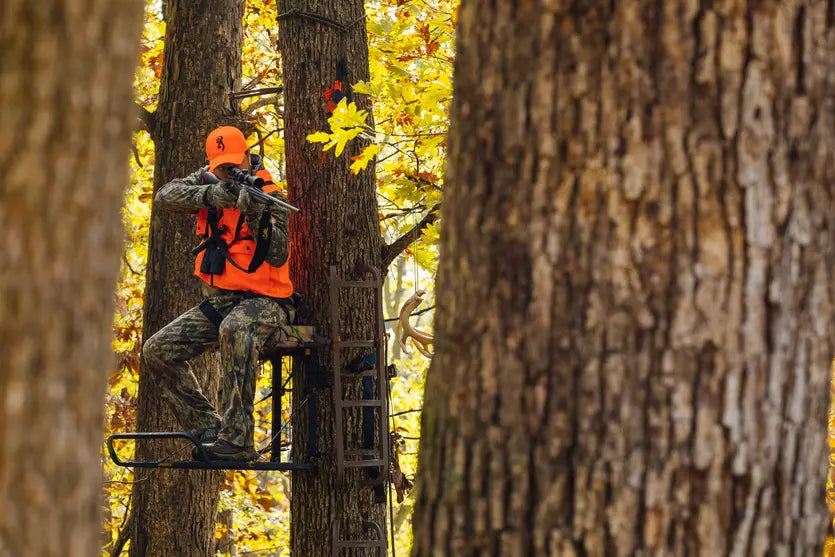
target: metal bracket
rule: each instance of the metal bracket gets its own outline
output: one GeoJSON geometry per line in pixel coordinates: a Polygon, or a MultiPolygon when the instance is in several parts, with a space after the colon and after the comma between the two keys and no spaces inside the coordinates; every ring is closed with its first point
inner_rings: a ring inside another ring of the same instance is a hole
{"type": "Polygon", "coordinates": [[[386,540],[384,532],[382,528],[378,523],[370,521],[362,521],[364,530],[373,530],[378,538],[369,540],[356,540],[352,541],[340,539],[340,525],[338,519],[332,522],[332,550],[331,557],[339,557],[343,549],[364,548],[376,549],[379,557],[385,557],[386,551],[386,540]]]}

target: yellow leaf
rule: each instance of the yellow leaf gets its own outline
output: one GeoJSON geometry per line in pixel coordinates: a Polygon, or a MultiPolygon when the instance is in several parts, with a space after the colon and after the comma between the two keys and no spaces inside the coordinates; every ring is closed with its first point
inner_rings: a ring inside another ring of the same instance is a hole
{"type": "Polygon", "coordinates": [[[352,86],[352,90],[357,93],[369,95],[373,95],[370,87],[368,83],[364,81],[358,81],[352,86]]]}
{"type": "Polygon", "coordinates": [[[313,143],[326,143],[331,140],[330,135],[325,132],[317,131],[306,136],[307,141],[313,143]]]}
{"type": "Polygon", "coordinates": [[[362,128],[352,128],[348,129],[339,129],[335,130],[336,142],[336,147],[335,156],[339,157],[341,154],[348,141],[354,138],[362,132],[362,128]]]}
{"type": "Polygon", "coordinates": [[[351,174],[357,174],[366,168],[371,160],[381,151],[383,145],[375,144],[371,144],[364,148],[360,154],[352,158],[354,161],[350,167],[351,174]]]}

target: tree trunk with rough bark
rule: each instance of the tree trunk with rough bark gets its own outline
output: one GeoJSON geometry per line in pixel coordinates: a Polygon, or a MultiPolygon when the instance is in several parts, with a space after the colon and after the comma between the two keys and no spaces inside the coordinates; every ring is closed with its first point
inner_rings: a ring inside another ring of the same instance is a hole
{"type": "Polygon", "coordinates": [[[0,135],[0,217],[4,232],[0,270],[0,496],[5,508],[0,513],[0,555],[20,557],[86,557],[100,553],[101,452],[106,375],[113,365],[110,337],[114,311],[113,299],[123,242],[120,214],[127,178],[127,161],[133,114],[132,78],[137,62],[143,2],[94,3],[72,0],[37,2],[13,0],[0,4],[0,120],[5,128],[0,135]]]}
{"type": "MultiPolygon", "coordinates": [[[[152,135],[155,143],[154,191],[174,178],[184,176],[205,164],[205,137],[217,126],[238,123],[240,115],[229,94],[239,87],[241,68],[243,0],[199,1],[168,0],[166,10],[165,58],[158,107],[154,115],[152,135]]],[[[167,471],[159,469],[136,474],[149,479],[134,486],[133,508],[136,518],[130,546],[130,557],[207,557],[214,554],[218,496],[222,473],[203,471],[167,471]]],[[[196,242],[194,216],[161,212],[153,208],[151,221],[142,335],[145,339],[201,300],[199,281],[193,274],[194,256],[189,252],[196,242]]],[[[141,365],[137,417],[138,431],[178,431],[182,429],[169,411],[143,361],[141,365]]],[[[195,360],[193,369],[206,395],[215,401],[219,384],[218,359],[212,354],[195,360]]],[[[137,456],[143,459],[159,458],[175,451],[181,443],[140,443],[137,456]]],[[[185,455],[180,451],[178,458],[189,458],[187,449],[185,455]]]]}
{"type": "Polygon", "coordinates": [[[787,1],[504,2],[494,10],[463,0],[461,8],[435,327],[436,351],[426,384],[413,556],[479,555],[526,556],[614,555],[791,556],[820,554],[827,518],[824,496],[829,369],[834,347],[835,191],[834,33],[831,3],[787,1]]]}
{"type": "MultiPolygon", "coordinates": [[[[354,269],[357,263],[380,266],[381,243],[373,164],[358,175],[349,174],[350,157],[359,153],[360,141],[352,142],[338,160],[329,152],[323,161],[321,146],[309,143],[304,139],[312,132],[328,129],[323,92],[334,84],[338,60],[347,62],[349,83],[368,79],[368,56],[363,1],[352,0],[324,3],[307,0],[282,0],[278,3],[285,103],[286,160],[289,196],[303,211],[292,217],[290,227],[292,243],[291,272],[295,287],[305,298],[297,322],[314,324],[320,333],[330,336],[330,319],[328,295],[328,268],[335,264],[342,279],[359,278],[354,269]]],[[[372,491],[359,485],[360,480],[366,478],[365,471],[348,471],[346,485],[340,486],[335,482],[334,435],[334,416],[330,389],[322,389],[316,394],[319,403],[318,474],[294,472],[292,487],[292,556],[331,556],[331,524],[335,519],[341,521],[342,537],[361,538],[360,520],[374,520],[384,525],[384,505],[372,503],[372,491]]],[[[340,313],[344,339],[372,339],[375,323],[371,296],[366,292],[352,291],[341,296],[340,313]]],[[[355,414],[345,412],[347,436],[359,448],[360,425],[355,414]]],[[[305,445],[306,431],[294,431],[294,450],[298,459],[305,445]]],[[[362,109],[370,110],[370,102],[365,96],[355,95],[352,99],[362,109]]],[[[306,370],[296,367],[294,385],[304,385],[306,370]]],[[[308,405],[296,409],[300,423],[306,423],[308,405]]],[[[330,365],[330,353],[326,350],[320,359],[327,370],[330,365]]]]}

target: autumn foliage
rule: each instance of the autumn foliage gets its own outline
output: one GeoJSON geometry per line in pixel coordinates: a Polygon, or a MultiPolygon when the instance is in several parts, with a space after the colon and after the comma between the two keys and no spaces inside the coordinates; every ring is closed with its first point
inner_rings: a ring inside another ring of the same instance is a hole
{"type": "MultiPolygon", "coordinates": [[[[442,196],[448,108],[451,98],[456,0],[431,0],[416,2],[385,0],[366,3],[371,75],[370,82],[349,82],[343,86],[349,95],[336,106],[326,128],[309,138],[323,144],[325,156],[342,156],[345,145],[359,135],[372,141],[351,163],[351,173],[364,172],[375,157],[381,229],[387,242],[397,238],[438,205],[442,196]],[[351,101],[359,94],[372,97],[376,123],[372,130],[366,114],[351,101]]],[[[141,343],[143,294],[153,180],[154,143],[146,132],[140,130],[134,135],[130,186],[123,211],[126,240],[113,332],[117,366],[110,375],[106,406],[106,434],[137,429],[135,413],[141,343]]],[[[274,178],[285,180],[282,94],[275,92],[281,84],[276,4],[262,0],[249,0],[244,19],[243,80],[238,95],[252,125],[251,144],[266,157],[274,178]],[[259,89],[268,93],[245,96],[259,89]]],[[[289,510],[290,476],[279,473],[230,472],[222,486],[220,502],[221,517],[233,519],[218,525],[217,538],[235,546],[238,552],[261,551],[283,556],[289,553],[289,510]]],[[[401,466],[408,477],[414,476],[424,376],[428,361],[415,351],[407,353],[392,345],[393,362],[399,367],[399,377],[391,382],[394,417],[390,427],[401,435],[401,466]]],[[[386,291],[386,316],[395,318],[400,304],[419,287],[429,292],[427,306],[433,305],[432,285],[437,263],[438,223],[426,227],[421,239],[391,265],[386,291]]],[[[158,2],[146,3],[141,62],[135,80],[137,103],[152,113],[156,107],[163,61],[165,29],[158,2]]],[[[107,556],[127,520],[132,482],[141,481],[153,470],[131,471],[114,466],[103,452],[106,539],[102,551],[107,556]]],[[[398,554],[407,555],[411,541],[410,516],[412,501],[410,497],[394,505],[395,544],[398,554]]],[[[264,445],[271,419],[269,399],[256,405],[256,446],[264,445]]],[[[256,402],[269,393],[268,372],[260,377],[256,402]]],[[[431,328],[431,311],[414,318],[424,329],[431,328]]],[[[391,321],[390,338],[394,339],[395,321],[391,321]]],[[[324,92],[320,100],[324,112],[327,101],[324,92]]]]}

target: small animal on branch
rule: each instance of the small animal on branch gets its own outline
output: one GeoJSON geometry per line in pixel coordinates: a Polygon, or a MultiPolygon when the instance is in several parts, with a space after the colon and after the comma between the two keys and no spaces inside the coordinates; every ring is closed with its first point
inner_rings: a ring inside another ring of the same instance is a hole
{"type": "Polygon", "coordinates": [[[429,345],[434,345],[434,336],[411,326],[410,319],[412,312],[422,303],[425,290],[419,290],[404,303],[399,312],[400,344],[403,349],[408,352],[406,341],[411,338],[412,342],[419,352],[428,358],[432,358],[433,354],[429,349],[429,345]]]}

